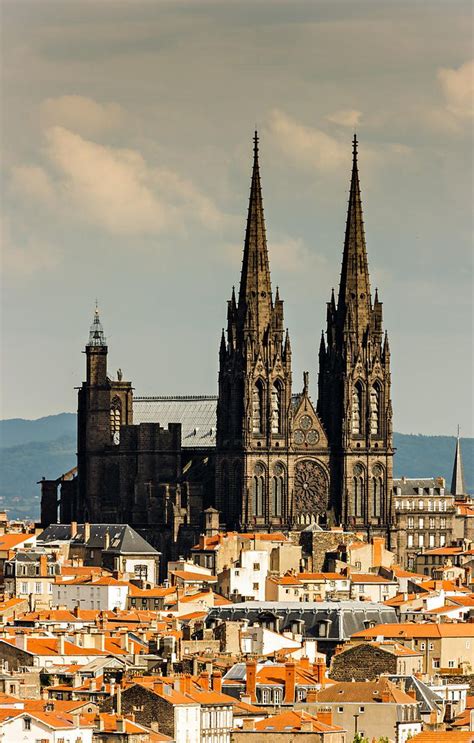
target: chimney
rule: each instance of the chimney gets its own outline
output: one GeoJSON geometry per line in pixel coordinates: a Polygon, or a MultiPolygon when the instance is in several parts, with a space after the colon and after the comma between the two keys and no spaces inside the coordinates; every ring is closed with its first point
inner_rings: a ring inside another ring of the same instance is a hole
{"type": "Polygon", "coordinates": [[[65,640],[64,635],[59,635],[58,638],[58,655],[64,656],[65,652],[65,640]]]}
{"type": "Polygon", "coordinates": [[[125,734],[125,719],[121,716],[117,716],[116,721],[116,729],[117,733],[125,734]]]}
{"type": "Polygon", "coordinates": [[[25,650],[27,649],[27,635],[25,634],[17,634],[15,637],[15,645],[18,649],[25,650]]]}
{"type": "Polygon", "coordinates": [[[103,548],[104,550],[108,550],[110,545],[110,536],[108,531],[106,531],[104,537],[104,544],[103,548]]]}
{"type": "Polygon", "coordinates": [[[163,694],[164,690],[164,682],[161,680],[154,682],[153,686],[153,690],[158,694],[163,694]]]}
{"type": "Polygon", "coordinates": [[[76,688],[80,686],[81,684],[81,678],[80,674],[76,672],[76,673],[73,674],[72,680],[72,684],[73,688],[76,688]]]}
{"type": "Polygon", "coordinates": [[[331,706],[326,708],[323,708],[317,711],[317,720],[326,725],[333,726],[333,715],[331,706]]]}
{"type": "Polygon", "coordinates": [[[80,714],[76,712],[72,714],[72,721],[75,728],[79,728],[80,726],[80,714]]]}
{"type": "Polygon", "coordinates": [[[217,670],[212,673],[212,689],[216,692],[222,693],[222,675],[220,671],[217,670]]]}
{"type": "Polygon", "coordinates": [[[381,702],[384,703],[388,703],[391,701],[391,697],[389,689],[387,688],[388,689],[383,689],[380,694],[381,702]]]}
{"type": "Polygon", "coordinates": [[[77,521],[72,521],[70,525],[70,538],[73,539],[76,537],[77,533],[77,521]]]}
{"type": "Polygon", "coordinates": [[[103,732],[105,728],[104,719],[102,715],[98,713],[97,714],[94,720],[94,726],[97,731],[102,732],[103,732]]]}
{"type": "Polygon", "coordinates": [[[325,681],[325,676],[326,666],[325,662],[323,658],[318,657],[313,665],[313,674],[316,680],[316,684],[324,685],[325,681]]]}
{"type": "Polygon", "coordinates": [[[84,525],[84,544],[86,544],[89,542],[90,538],[90,524],[89,522],[85,522],[84,525]]]}
{"type": "Polygon", "coordinates": [[[120,683],[117,687],[116,693],[115,706],[115,710],[117,715],[121,715],[122,713],[122,695],[120,683]]]}
{"type": "Polygon", "coordinates": [[[255,731],[255,721],[254,719],[244,718],[242,722],[243,724],[242,730],[245,731],[255,731]]]}
{"type": "Polygon", "coordinates": [[[120,636],[120,641],[121,647],[126,651],[124,652],[128,653],[130,649],[129,644],[129,637],[128,632],[125,632],[124,634],[120,636]]]}
{"type": "Polygon", "coordinates": [[[257,665],[255,660],[248,660],[246,664],[246,692],[250,697],[252,703],[256,702],[256,677],[257,665]]]}
{"type": "Polygon", "coordinates": [[[202,689],[206,690],[210,690],[210,676],[208,672],[207,671],[203,671],[200,675],[199,680],[200,685],[202,689]]]}
{"type": "Polygon", "coordinates": [[[307,656],[303,656],[300,660],[300,667],[304,669],[309,671],[310,669],[310,662],[308,657],[307,656]]]}
{"type": "Polygon", "coordinates": [[[300,722],[300,731],[301,733],[312,732],[313,730],[313,721],[310,719],[301,719],[300,722]]]}
{"type": "Polygon", "coordinates": [[[90,692],[95,692],[97,689],[97,685],[96,680],[94,677],[92,680],[91,678],[89,689],[90,692]]]}
{"type": "Polygon", "coordinates": [[[306,699],[307,703],[313,703],[317,701],[318,692],[315,688],[311,688],[307,690],[307,692],[306,699]]]}
{"type": "Polygon", "coordinates": [[[385,546],[385,541],[384,537],[374,537],[372,541],[373,545],[372,556],[372,566],[375,567],[381,566],[382,560],[383,550],[385,546]]]}
{"type": "Polygon", "coordinates": [[[285,665],[285,687],[284,702],[292,704],[295,702],[296,671],[296,667],[294,662],[286,662],[285,665]]]}
{"type": "Polygon", "coordinates": [[[42,577],[46,577],[48,574],[48,559],[46,554],[42,554],[40,555],[39,564],[39,576],[42,577]]]}

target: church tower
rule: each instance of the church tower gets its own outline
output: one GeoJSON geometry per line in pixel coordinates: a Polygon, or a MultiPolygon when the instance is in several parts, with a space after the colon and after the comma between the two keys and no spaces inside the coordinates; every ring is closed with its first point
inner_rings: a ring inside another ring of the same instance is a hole
{"type": "Polygon", "coordinates": [[[219,358],[219,394],[217,415],[216,504],[228,528],[250,528],[263,530],[287,523],[290,515],[288,457],[291,402],[291,352],[289,336],[283,325],[283,304],[277,287],[275,299],[272,294],[259,167],[258,137],[255,132],[252,177],[239,292],[237,300],[234,290],[228,303],[227,333],[222,333],[219,358]]]}
{"type": "Polygon", "coordinates": [[[327,337],[322,336],[319,353],[319,392],[318,411],[327,432],[331,451],[331,502],[335,504],[337,516],[346,528],[357,528],[371,534],[388,534],[392,520],[391,503],[393,468],[392,412],[390,392],[390,353],[387,332],[383,336],[382,319],[382,306],[376,289],[373,303],[371,294],[359,181],[357,153],[357,140],[354,135],[352,172],[341,274],[337,303],[333,292],[327,307],[327,337]]]}
{"type": "Polygon", "coordinates": [[[108,376],[107,367],[108,346],[99,315],[98,307],[96,306],[87,344],[85,348],[86,362],[86,380],[78,390],[78,492],[77,507],[74,509],[76,520],[100,523],[105,522],[113,523],[119,521],[118,514],[121,508],[118,501],[119,483],[118,476],[119,464],[118,457],[121,426],[132,423],[132,388],[130,382],[123,382],[121,370],[117,372],[118,380],[114,381],[108,376]]]}

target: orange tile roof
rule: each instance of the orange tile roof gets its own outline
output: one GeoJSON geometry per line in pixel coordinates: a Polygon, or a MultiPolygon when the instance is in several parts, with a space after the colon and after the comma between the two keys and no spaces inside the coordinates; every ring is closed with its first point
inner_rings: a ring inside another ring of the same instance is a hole
{"type": "Polygon", "coordinates": [[[428,580],[420,584],[420,587],[424,588],[428,590],[437,590],[442,589],[445,591],[452,591],[462,593],[470,593],[469,589],[463,586],[458,586],[455,582],[448,580],[428,580]]]}
{"type": "Polygon", "coordinates": [[[217,582],[217,578],[215,576],[207,574],[196,573],[189,571],[185,571],[178,570],[174,571],[170,571],[170,574],[178,577],[189,582],[217,582]]]}
{"type": "Polygon", "coordinates": [[[255,730],[265,732],[296,732],[301,731],[301,725],[303,721],[311,721],[311,732],[320,733],[327,733],[343,731],[343,728],[333,725],[328,725],[319,721],[316,717],[302,710],[293,710],[283,712],[277,715],[255,722],[255,730]]]}
{"type": "MultiPolygon", "coordinates": [[[[117,719],[119,716],[115,714],[105,713],[100,713],[100,718],[103,725],[103,731],[107,733],[113,733],[117,731],[117,719]]],[[[126,734],[141,733],[149,732],[147,729],[133,721],[124,718],[125,724],[125,730],[126,734]]],[[[97,714],[95,713],[90,713],[81,715],[81,721],[87,722],[90,725],[96,726],[97,714]]],[[[165,736],[162,740],[172,740],[165,736]]]]}
{"type": "Polygon", "coordinates": [[[423,594],[419,593],[403,594],[405,593],[398,593],[393,597],[383,602],[385,605],[392,606],[398,606],[409,602],[413,600],[420,599],[422,598],[423,594]]]}
{"type": "Polygon", "coordinates": [[[327,580],[348,580],[348,577],[339,573],[331,572],[320,573],[316,572],[303,572],[298,574],[299,579],[303,582],[318,581],[323,582],[327,580]]]}
{"type": "Polygon", "coordinates": [[[380,678],[376,681],[356,682],[338,682],[329,687],[322,690],[318,694],[318,702],[324,702],[328,703],[337,702],[345,703],[354,702],[371,703],[369,702],[382,703],[382,693],[388,693],[390,703],[405,704],[418,704],[415,699],[399,689],[395,684],[385,678],[380,678]]]}
{"type": "Polygon", "coordinates": [[[448,623],[392,623],[382,624],[363,630],[352,635],[352,638],[364,637],[369,638],[380,636],[388,638],[406,638],[404,639],[430,637],[434,638],[451,637],[474,637],[474,623],[460,622],[452,622],[448,623]]]}
{"type": "Polygon", "coordinates": [[[414,743],[474,743],[474,732],[466,731],[443,731],[437,730],[435,731],[424,731],[413,736],[410,740],[414,743]]]}
{"type": "MultiPolygon", "coordinates": [[[[42,656],[59,655],[89,656],[100,655],[107,655],[107,651],[102,651],[95,648],[84,648],[74,644],[66,640],[64,642],[64,653],[59,654],[59,640],[54,638],[46,638],[26,637],[26,652],[36,655],[42,656]]],[[[0,642],[5,642],[12,646],[16,645],[14,638],[1,638],[0,642]]]]}
{"type": "Polygon", "coordinates": [[[34,539],[35,535],[31,533],[29,534],[22,533],[18,534],[6,534],[0,535],[0,551],[5,551],[13,549],[29,539],[34,539]]]}
{"type": "Polygon", "coordinates": [[[395,583],[379,575],[373,574],[361,574],[351,573],[349,577],[352,583],[375,583],[380,584],[395,583]]]}

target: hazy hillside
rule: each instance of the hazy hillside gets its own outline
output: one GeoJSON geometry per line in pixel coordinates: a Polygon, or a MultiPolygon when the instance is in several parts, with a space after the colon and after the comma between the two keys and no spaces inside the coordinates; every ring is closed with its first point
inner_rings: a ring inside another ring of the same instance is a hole
{"type": "MultiPolygon", "coordinates": [[[[35,483],[43,477],[55,478],[66,472],[76,464],[76,416],[70,412],[34,420],[13,419],[0,421],[0,507],[9,509],[10,516],[30,516],[37,519],[39,513],[39,486],[35,483]]],[[[455,437],[411,435],[394,433],[394,442],[397,450],[395,458],[395,476],[444,476],[450,486],[455,446],[455,437]]],[[[474,439],[461,439],[466,483],[469,492],[474,492],[474,439]]]]}

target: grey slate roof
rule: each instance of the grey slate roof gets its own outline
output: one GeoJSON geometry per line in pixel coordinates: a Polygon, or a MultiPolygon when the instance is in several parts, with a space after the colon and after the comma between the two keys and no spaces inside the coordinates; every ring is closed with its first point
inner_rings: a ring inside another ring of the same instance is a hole
{"type": "Polygon", "coordinates": [[[208,625],[217,620],[234,621],[247,619],[250,625],[264,621],[266,617],[279,619],[279,633],[290,630],[292,623],[299,620],[304,623],[303,635],[307,637],[316,637],[325,642],[338,642],[349,639],[354,633],[361,631],[371,624],[392,623],[398,622],[395,610],[379,603],[346,600],[348,601],[297,602],[265,602],[251,601],[213,608],[209,611],[206,622],[208,625]],[[321,637],[318,633],[320,622],[328,622],[327,636],[321,637]]]}
{"type": "Polygon", "coordinates": [[[169,423],[181,423],[182,429],[182,446],[186,448],[207,447],[215,447],[217,396],[179,396],[175,397],[134,397],[133,404],[133,424],[148,423],[158,423],[163,427],[167,427],[169,423]]]}
{"type": "Polygon", "coordinates": [[[419,703],[421,714],[428,714],[434,709],[441,709],[443,705],[443,701],[441,697],[433,691],[429,686],[412,675],[408,676],[390,675],[389,680],[396,683],[402,680],[405,684],[405,689],[407,692],[413,689],[416,695],[416,699],[419,703]]]}
{"type": "MultiPolygon", "coordinates": [[[[109,546],[107,552],[112,553],[140,554],[144,553],[159,554],[149,543],[127,524],[89,524],[90,536],[86,546],[90,548],[103,548],[106,533],[109,537],[109,546]]],[[[69,541],[73,544],[84,544],[84,524],[77,524],[77,533],[71,540],[71,524],[51,524],[37,538],[37,545],[46,545],[63,541],[69,541]]]]}
{"type": "Polygon", "coordinates": [[[429,495],[429,490],[433,488],[433,495],[450,495],[449,488],[445,485],[440,484],[440,478],[401,478],[399,479],[393,479],[393,485],[395,494],[397,494],[396,488],[400,488],[400,495],[411,495],[416,496],[418,493],[418,488],[423,488],[423,495],[429,495]]]}

